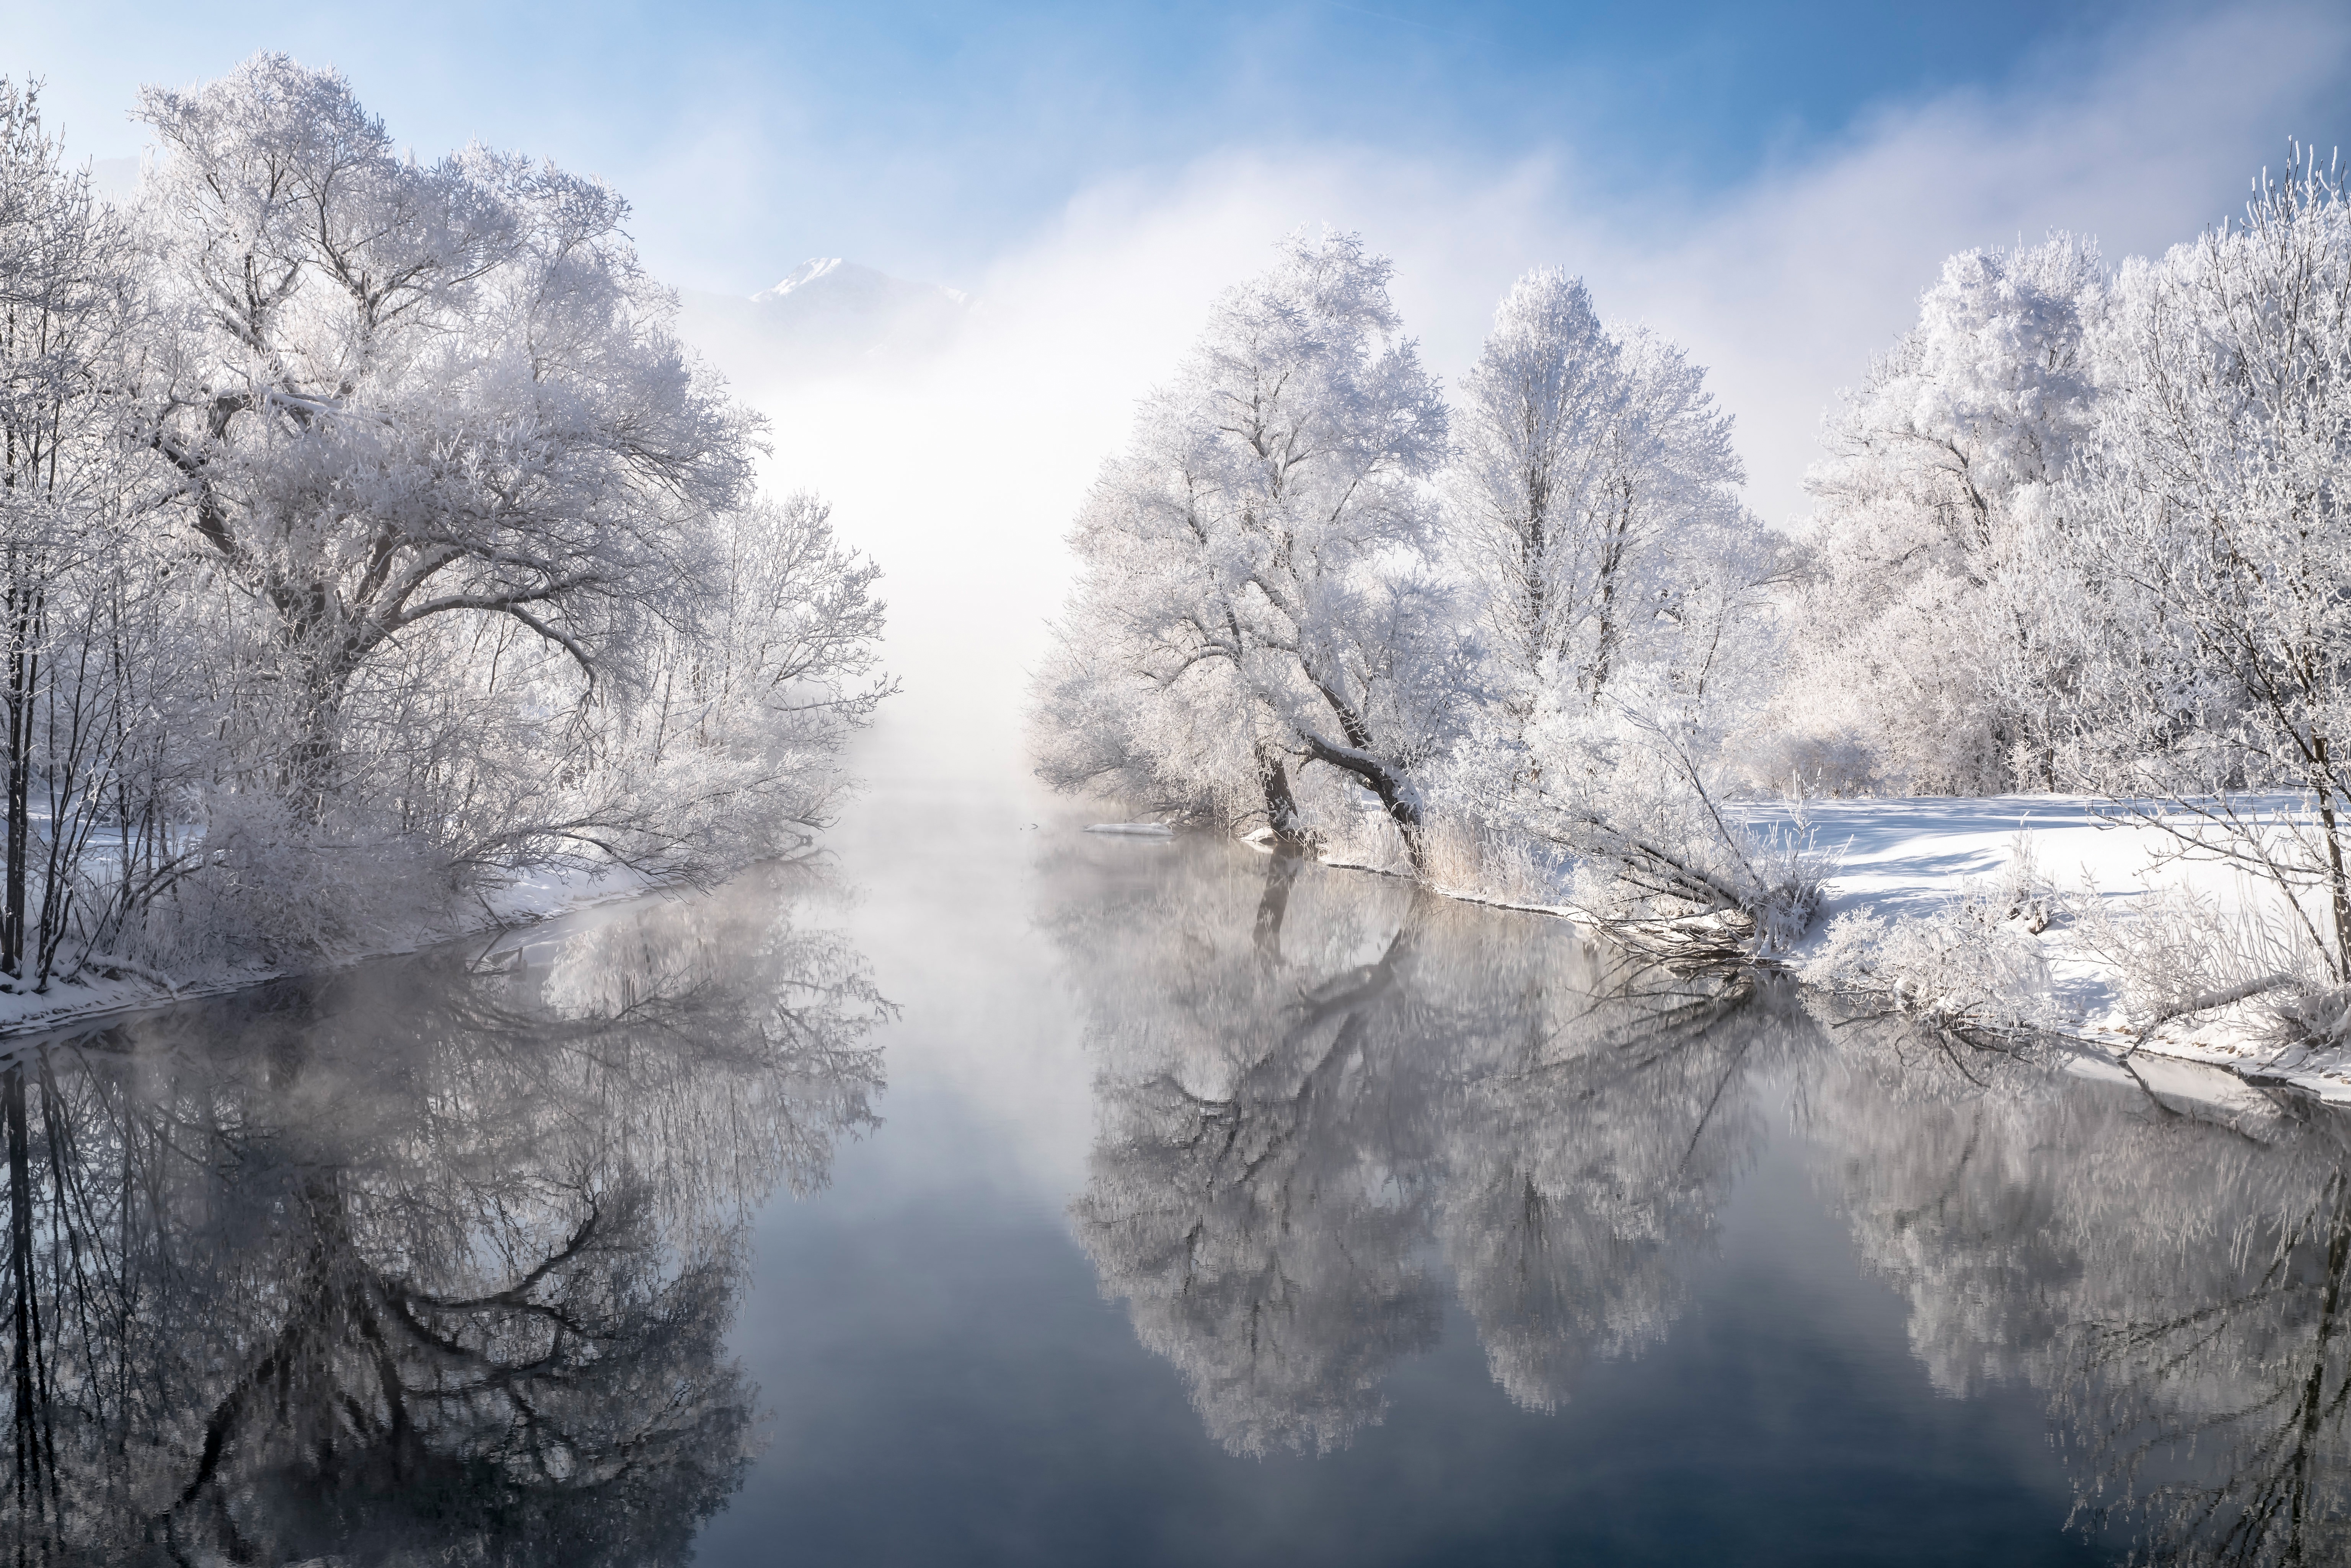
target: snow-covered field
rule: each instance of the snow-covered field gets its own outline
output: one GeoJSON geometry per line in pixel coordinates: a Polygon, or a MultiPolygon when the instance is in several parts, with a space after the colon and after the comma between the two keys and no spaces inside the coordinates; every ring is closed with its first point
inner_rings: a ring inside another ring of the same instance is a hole
{"type": "MultiPolygon", "coordinates": [[[[2126,923],[2157,888],[2189,888],[2232,913],[2279,904],[2280,895],[2223,863],[2179,857],[2173,837],[2099,798],[2035,794],[1965,798],[1880,798],[1808,803],[1804,812],[1818,846],[1840,860],[1811,938],[1790,957],[1800,968],[1840,915],[1868,909],[1890,918],[1933,917],[1971,890],[1996,882],[2024,847],[2072,910],[2038,933],[2014,931],[2038,947],[2063,1028],[2116,1053],[2131,1049],[2138,1033],[2125,1014],[2116,968],[2090,947],[2085,916],[2099,908],[2126,923]]],[[[2291,1084],[2328,1100],[2351,1104],[2351,1054],[2320,1055],[2282,1051],[2256,1037],[2254,1003],[2242,1003],[2158,1027],[2132,1053],[2177,1057],[2291,1084]]],[[[1793,808],[1766,805],[1747,807],[1748,820],[1764,826],[1789,822],[1793,808]]]]}

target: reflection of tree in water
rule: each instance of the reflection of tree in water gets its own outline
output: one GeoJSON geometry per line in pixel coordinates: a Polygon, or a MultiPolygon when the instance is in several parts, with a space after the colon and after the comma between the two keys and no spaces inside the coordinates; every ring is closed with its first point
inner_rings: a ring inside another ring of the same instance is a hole
{"type": "Polygon", "coordinates": [[[865,1038],[883,1007],[845,945],[789,926],[785,886],[761,877],[710,900],[663,907],[473,961],[446,953],[283,985],[24,1052],[0,1078],[10,1162],[15,1542],[20,1560],[628,1563],[684,1561],[693,1530],[735,1489],[750,1450],[752,1391],[723,1352],[750,1207],[781,1180],[800,1190],[824,1181],[833,1138],[870,1124],[881,1063],[865,1038]]]}
{"type": "MultiPolygon", "coordinates": [[[[1694,992],[1667,980],[1622,974],[1599,978],[1612,989],[1556,994],[1539,977],[1528,977],[1508,1008],[1504,1033],[1481,1040],[1447,1137],[1444,1247],[1464,1303],[1475,1318],[1496,1379],[1522,1406],[1549,1412],[1566,1397],[1590,1359],[1634,1354],[1658,1341],[1680,1309],[1687,1257],[1710,1238],[1715,1214],[1755,1136],[1748,1073],[1772,1033],[1761,1009],[1725,1025],[1745,995],[1694,992]]],[[[1474,959],[1482,944],[1465,919],[1463,956],[1474,959]]],[[[1454,971],[1467,987],[1485,983],[1467,961],[1454,971]]]]}
{"type": "Polygon", "coordinates": [[[1443,1300],[1433,1255],[1449,1263],[1500,1382],[1522,1404],[1552,1408],[1590,1357],[1635,1350],[1659,1336],[1678,1305],[1687,1256],[1710,1234],[1713,1210],[1753,1134],[1744,1082],[1771,1032],[1751,1012],[1735,1028],[1716,1025],[1744,999],[1735,991],[1612,972],[1599,954],[1557,924],[1465,908],[1412,888],[1207,853],[1164,863],[1171,874],[1064,905],[1052,922],[1097,1001],[1093,1038],[1102,1062],[1103,1133],[1074,1219],[1109,1292],[1127,1299],[1141,1340],[1183,1370],[1212,1435],[1237,1451],[1342,1445],[1383,1409],[1382,1383],[1395,1360],[1435,1343],[1443,1300]]]}
{"type": "Polygon", "coordinates": [[[2189,1098],[2189,1073],[2094,1092],[2016,1061],[1919,1051],[1916,1035],[1883,1029],[1824,1064],[1814,1094],[1817,1128],[1865,1255],[1910,1298],[1912,1340],[1939,1387],[1963,1393],[1990,1377],[2021,1377],[2048,1390],[2073,1457],[2084,1522],[2133,1528],[2151,1562],[2311,1564],[2351,1561],[2351,1443],[2346,1443],[2346,1273],[2351,1267],[2351,1146],[2336,1113],[2241,1090],[2213,1074],[2200,1086],[2219,1101],[2189,1098]]]}
{"type": "Polygon", "coordinates": [[[2050,1392],[2088,1525],[2128,1527],[2153,1562],[2351,1563],[2351,1351],[2345,1347],[2351,1246],[2351,1123],[2209,1078],[2226,1103],[2198,1103],[2156,1077],[2096,1085],[2029,1055],[1973,1049],[1889,1022],[1840,1020],[1831,1050],[1792,1048],[1820,1036],[1782,998],[1618,971],[1562,928],[1426,898],[1406,887],[1179,848],[1119,884],[1094,871],[1050,921],[1093,999],[1104,1125],[1075,1221],[1109,1293],[1127,1299],[1141,1340],[1181,1369],[1213,1435],[1238,1452],[1341,1445],[1379,1414],[1388,1369],[1437,1336],[1443,1258],[1501,1384],[1522,1406],[1553,1409],[1593,1357],[1635,1352],[1662,1336],[1678,1311],[1687,1269],[1757,1135],[1756,1079],[1782,1076],[1867,1262],[1909,1298],[1911,1342],[1938,1389],[1964,1396],[1996,1379],[2026,1379],[2050,1392]]]}

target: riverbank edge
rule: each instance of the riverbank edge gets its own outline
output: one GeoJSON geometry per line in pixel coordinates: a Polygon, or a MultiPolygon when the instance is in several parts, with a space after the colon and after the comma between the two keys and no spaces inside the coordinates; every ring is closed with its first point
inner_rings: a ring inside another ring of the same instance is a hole
{"type": "Polygon", "coordinates": [[[135,976],[88,984],[60,984],[45,992],[0,992],[0,1056],[63,1033],[78,1033],[133,1017],[306,976],[326,974],[499,933],[532,929],[575,917],[675,892],[691,884],[656,881],[632,872],[629,885],[487,910],[487,918],[416,932],[392,944],[321,957],[319,962],[289,967],[256,967],[176,985],[162,976],[135,976]],[[7,1004],[59,997],[53,1006],[16,1009],[7,1004]]]}
{"type": "MultiPolygon", "coordinates": [[[[2101,1069],[2095,1075],[2137,1079],[2134,1062],[2146,1059],[2209,1071],[2243,1088],[2274,1094],[2282,1091],[2336,1111],[2351,1112],[2351,1077],[2333,1067],[2304,1071],[2304,1063],[2280,1069],[2281,1049],[2257,1044],[2242,1024],[2246,1004],[2238,1004],[2180,1031],[2190,1020],[2175,1020],[2142,1035],[2105,1037],[2087,1027],[2077,1030],[2045,1028],[2004,1032],[2008,1036],[2056,1046],[2101,1069]]],[[[1459,902],[1562,920],[1588,938],[1633,957],[1666,962],[1658,954],[1624,941],[1618,933],[1572,907],[1512,900],[1423,880],[1407,871],[1358,860],[1316,858],[1312,863],[1335,870],[1353,871],[1409,882],[1435,895],[1459,902]]],[[[1806,982],[1795,964],[1766,955],[1749,953],[1722,967],[1788,979],[1810,994],[1848,1004],[1871,1004],[1964,1040],[1970,1031],[1928,1010],[1907,1007],[1891,989],[1836,989],[1806,982]]]]}

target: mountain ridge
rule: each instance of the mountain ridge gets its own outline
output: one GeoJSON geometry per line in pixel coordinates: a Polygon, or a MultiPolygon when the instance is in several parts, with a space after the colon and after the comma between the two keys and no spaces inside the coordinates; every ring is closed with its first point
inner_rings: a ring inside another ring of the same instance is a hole
{"type": "Polygon", "coordinates": [[[681,291],[680,333],[737,387],[750,393],[825,378],[907,369],[943,351],[959,331],[974,300],[967,294],[949,287],[902,278],[838,256],[808,258],[774,286],[747,296],[681,291]]]}

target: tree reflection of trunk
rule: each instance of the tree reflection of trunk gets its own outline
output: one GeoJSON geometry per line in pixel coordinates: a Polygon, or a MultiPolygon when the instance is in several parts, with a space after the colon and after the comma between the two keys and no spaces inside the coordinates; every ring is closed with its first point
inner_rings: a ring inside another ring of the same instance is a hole
{"type": "Polygon", "coordinates": [[[2337,1374],[2338,1390],[2330,1397],[2325,1387],[2335,1341],[2340,1332],[2343,1289],[2346,1262],[2351,1262],[2351,1187],[2339,1170],[2334,1179],[2335,1210],[2324,1280],[2323,1301],[2315,1330],[2309,1373],[2302,1392],[2300,1417],[2293,1453],[2290,1521],[2287,1562],[2305,1562],[2306,1532],[2313,1523],[2311,1503],[2324,1422],[2330,1414],[2340,1417],[2346,1394],[2351,1392],[2351,1383],[2337,1374]]]}
{"type": "Polygon", "coordinates": [[[6,1123],[10,1190],[9,1293],[14,1339],[12,1357],[14,1491],[18,1526],[16,1557],[25,1563],[29,1543],[48,1538],[60,1506],[47,1359],[37,1280],[32,1154],[27,1113],[25,1062],[19,1057],[0,1075],[0,1112],[6,1123]]]}
{"type": "Polygon", "coordinates": [[[1270,965],[1281,963],[1280,933],[1291,890],[1304,859],[1301,853],[1286,846],[1280,846],[1269,858],[1263,891],[1256,912],[1252,941],[1262,957],[1270,965]]]}
{"type": "Polygon", "coordinates": [[[2106,1409],[2094,1445],[2104,1464],[2101,1479],[2123,1486],[2124,1508],[2149,1514],[2151,1543],[2163,1562],[2240,1564],[2339,1563],[2351,1542],[2351,1454],[2345,1450],[2343,1421],[2351,1389],[2343,1346],[2346,1274],[2351,1271],[2351,1180],[2338,1168],[2309,1210],[2288,1226],[2269,1260],[2241,1291],[2158,1319],[2089,1325],[2083,1392],[2101,1394],[2106,1409]],[[2145,1464],[2160,1457],[2189,1460],[2204,1477],[2158,1484],[2136,1498],[2130,1484],[2145,1464]]]}

